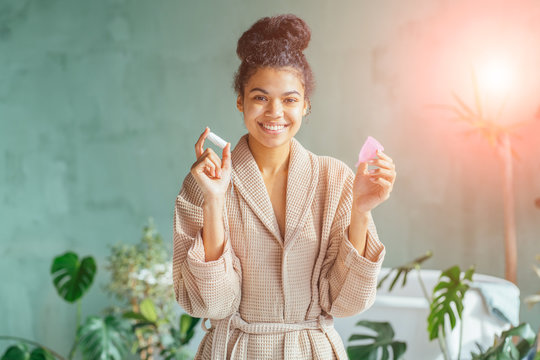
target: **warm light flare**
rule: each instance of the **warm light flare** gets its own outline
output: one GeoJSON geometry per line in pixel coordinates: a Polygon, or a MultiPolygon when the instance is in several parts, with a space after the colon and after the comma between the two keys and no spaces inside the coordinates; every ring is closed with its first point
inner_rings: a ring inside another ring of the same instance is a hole
{"type": "Polygon", "coordinates": [[[477,73],[480,90],[494,94],[506,94],[510,91],[514,78],[513,69],[509,62],[501,59],[493,59],[477,68],[477,73]]]}

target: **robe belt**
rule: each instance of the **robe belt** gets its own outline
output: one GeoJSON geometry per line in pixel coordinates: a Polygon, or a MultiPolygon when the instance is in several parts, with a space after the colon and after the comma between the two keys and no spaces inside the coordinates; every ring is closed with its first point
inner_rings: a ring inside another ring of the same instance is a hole
{"type": "MultiPolygon", "coordinates": [[[[246,334],[280,334],[297,331],[306,330],[321,330],[329,339],[334,349],[333,338],[327,333],[333,326],[333,318],[330,316],[325,316],[321,314],[318,318],[295,323],[275,323],[257,322],[249,323],[243,320],[238,312],[223,319],[217,320],[211,320],[212,325],[210,329],[215,328],[212,344],[212,359],[221,360],[226,360],[227,350],[230,335],[236,328],[246,334]]],[[[235,342],[231,355],[233,359],[239,341],[242,336],[239,336],[235,342]]],[[[206,319],[203,319],[201,326],[207,333],[209,330],[205,324],[206,319]]]]}

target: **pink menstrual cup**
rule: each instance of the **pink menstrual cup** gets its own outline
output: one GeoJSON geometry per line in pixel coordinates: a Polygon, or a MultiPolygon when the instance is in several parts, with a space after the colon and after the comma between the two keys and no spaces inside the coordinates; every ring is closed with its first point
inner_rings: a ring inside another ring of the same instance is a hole
{"type": "Polygon", "coordinates": [[[375,153],[379,150],[384,151],[384,148],[377,140],[370,136],[368,136],[359,153],[359,157],[358,161],[355,166],[358,167],[362,162],[366,162],[371,159],[375,158],[378,155],[375,153]]]}

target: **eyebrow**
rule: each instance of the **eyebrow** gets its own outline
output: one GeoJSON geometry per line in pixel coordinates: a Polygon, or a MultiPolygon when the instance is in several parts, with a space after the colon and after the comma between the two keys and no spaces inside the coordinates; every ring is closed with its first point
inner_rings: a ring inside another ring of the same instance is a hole
{"type": "MultiPolygon", "coordinates": [[[[282,96],[286,96],[289,95],[294,94],[294,93],[299,95],[300,97],[301,95],[298,91],[294,90],[290,91],[289,91],[282,94],[282,96]]],[[[259,91],[265,94],[270,94],[265,90],[257,87],[250,90],[250,93],[255,91],[259,91]]]]}

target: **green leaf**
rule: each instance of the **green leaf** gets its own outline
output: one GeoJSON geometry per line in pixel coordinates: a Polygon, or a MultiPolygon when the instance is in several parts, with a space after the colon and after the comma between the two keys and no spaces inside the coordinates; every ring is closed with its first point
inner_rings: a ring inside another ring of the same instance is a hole
{"type": "Polygon", "coordinates": [[[55,357],[48,351],[42,348],[36,348],[31,352],[30,356],[30,360],[55,360],[55,357]]]}
{"type": "Polygon", "coordinates": [[[80,263],[77,255],[73,252],[66,252],[65,254],[55,257],[51,267],[51,273],[53,276],[53,283],[60,297],[69,302],[72,303],[81,298],[90,287],[96,274],[96,264],[93,257],[85,257],[80,263]]]}
{"type": "Polygon", "coordinates": [[[428,316],[428,331],[430,340],[438,338],[440,333],[445,337],[445,325],[448,318],[452,330],[456,325],[457,317],[461,318],[463,307],[463,299],[467,290],[469,289],[467,282],[471,282],[474,271],[474,267],[469,268],[464,275],[463,279],[460,279],[461,271],[457,265],[447,269],[441,273],[439,280],[433,290],[432,301],[430,305],[430,312],[428,316]],[[456,309],[454,310],[450,304],[454,303],[456,309]],[[447,277],[447,281],[442,279],[447,277]]]}
{"type": "Polygon", "coordinates": [[[351,360],[362,359],[376,360],[380,358],[382,360],[390,359],[390,354],[392,354],[392,359],[398,360],[403,355],[406,350],[406,344],[403,342],[395,341],[393,340],[394,332],[391,325],[387,322],[373,322],[364,320],[359,322],[355,325],[370,329],[376,333],[375,335],[367,334],[352,334],[348,341],[363,340],[373,340],[368,342],[357,345],[351,345],[347,347],[347,351],[348,355],[351,360]]]}
{"type": "Polygon", "coordinates": [[[129,351],[132,340],[132,332],[128,322],[110,315],[104,318],[94,316],[88,317],[85,322],[78,330],[79,346],[84,359],[92,360],[96,359],[103,360],[120,360],[125,359],[129,351]]]}
{"type": "Polygon", "coordinates": [[[150,298],[145,298],[140,304],[140,312],[146,319],[147,320],[151,322],[156,322],[157,318],[157,314],[155,306],[153,302],[150,298]]]}
{"type": "Polygon", "coordinates": [[[179,335],[180,345],[184,345],[188,343],[194,335],[195,331],[195,327],[200,320],[200,319],[191,316],[187,314],[182,314],[179,321],[179,335]]]}
{"type": "Polygon", "coordinates": [[[407,277],[410,271],[416,268],[419,268],[421,264],[427,260],[432,257],[433,253],[431,251],[427,251],[424,255],[418,257],[410,262],[403,265],[392,268],[385,276],[381,278],[377,286],[377,289],[381,287],[382,285],[391,274],[392,274],[395,270],[396,274],[389,287],[389,291],[392,291],[395,285],[398,281],[400,276],[403,275],[402,284],[401,286],[403,287],[406,285],[407,277]]]}
{"type": "Polygon", "coordinates": [[[147,318],[143,315],[140,313],[135,312],[131,311],[127,311],[129,312],[125,312],[122,316],[123,318],[128,319],[143,321],[147,321],[147,318]]]}
{"type": "Polygon", "coordinates": [[[3,355],[1,359],[2,360],[29,360],[30,358],[30,354],[26,345],[21,343],[19,344],[13,345],[8,348],[3,355]]]}
{"type": "Polygon", "coordinates": [[[55,360],[55,357],[48,351],[40,347],[35,347],[31,353],[28,348],[25,344],[19,343],[8,348],[0,360],[55,360]]]}

